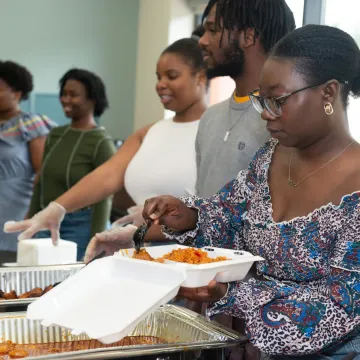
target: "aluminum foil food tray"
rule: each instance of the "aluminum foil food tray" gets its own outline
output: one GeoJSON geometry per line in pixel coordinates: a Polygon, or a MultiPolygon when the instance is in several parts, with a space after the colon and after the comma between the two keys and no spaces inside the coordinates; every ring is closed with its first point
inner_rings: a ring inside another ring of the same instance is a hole
{"type": "MultiPolygon", "coordinates": [[[[44,266],[22,267],[0,268],[0,289],[5,292],[10,292],[11,290],[15,290],[18,296],[37,287],[44,289],[45,287],[62,281],[74,274],[82,268],[85,264],[71,264],[69,265],[52,265],[44,266]]],[[[0,312],[3,307],[23,305],[27,305],[36,300],[36,298],[29,298],[27,299],[3,300],[0,301],[0,312]]]]}
{"type": "MultiPolygon", "coordinates": [[[[154,345],[142,345],[85,350],[34,357],[30,359],[109,359],[162,354],[183,351],[191,351],[206,348],[224,348],[247,343],[247,338],[214,322],[208,322],[204,317],[186,309],[172,305],[167,305],[158,309],[139,324],[129,336],[154,336],[165,340],[168,344],[154,345]]],[[[68,330],[56,326],[44,327],[37,321],[26,319],[24,313],[2,313],[0,317],[0,342],[10,340],[18,344],[63,342],[89,339],[84,335],[72,336],[68,330]]]]}

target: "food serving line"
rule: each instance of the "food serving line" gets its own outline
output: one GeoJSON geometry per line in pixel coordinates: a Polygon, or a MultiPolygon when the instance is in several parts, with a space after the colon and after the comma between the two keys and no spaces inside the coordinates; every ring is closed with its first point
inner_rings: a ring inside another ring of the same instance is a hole
{"type": "MultiPolygon", "coordinates": [[[[40,356],[29,353],[28,359],[118,359],[123,358],[160,359],[195,359],[200,349],[214,349],[214,359],[225,359],[224,351],[226,348],[247,343],[246,337],[214,322],[207,321],[204,317],[184,308],[167,304],[177,293],[180,286],[196,287],[205,285],[214,278],[223,282],[243,279],[254,262],[262,259],[248,253],[207,247],[203,249],[212,259],[222,255],[230,260],[198,265],[180,263],[169,260],[164,263],[133,259],[134,249],[122,250],[110,257],[99,259],[86,266],[82,264],[0,268],[0,288],[5,294],[14,291],[19,295],[37,288],[44,289],[50,285],[59,284],[40,298],[0,300],[0,343],[4,344],[7,340],[17,344],[56,344],[55,349],[67,347],[68,342],[76,343],[96,338],[105,346],[99,348],[69,347],[67,351],[40,356]],[[116,341],[129,337],[150,337],[160,339],[162,343],[146,343],[121,346],[117,346],[116,341]]],[[[169,245],[146,248],[152,258],[158,258],[174,250],[187,248],[179,245],[169,245]]]]}

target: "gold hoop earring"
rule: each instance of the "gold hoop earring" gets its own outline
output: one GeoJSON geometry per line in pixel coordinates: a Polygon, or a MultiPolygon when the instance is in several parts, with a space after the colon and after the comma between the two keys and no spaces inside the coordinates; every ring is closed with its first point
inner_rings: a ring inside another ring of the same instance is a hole
{"type": "Polygon", "coordinates": [[[324,105],[324,109],[326,114],[329,116],[329,115],[333,114],[333,110],[334,112],[332,104],[328,102],[327,101],[324,105]]]}

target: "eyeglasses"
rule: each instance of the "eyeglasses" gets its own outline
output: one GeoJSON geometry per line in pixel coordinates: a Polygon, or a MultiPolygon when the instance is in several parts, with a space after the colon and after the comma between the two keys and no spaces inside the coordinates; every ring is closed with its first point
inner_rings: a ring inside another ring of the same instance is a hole
{"type": "Polygon", "coordinates": [[[304,90],[318,86],[325,83],[323,82],[317,83],[297,90],[287,94],[277,97],[263,97],[255,94],[259,92],[259,89],[253,91],[253,92],[249,93],[249,97],[254,108],[260,113],[261,113],[266,109],[272,116],[276,117],[280,117],[282,114],[282,106],[287,99],[292,95],[304,90]]]}

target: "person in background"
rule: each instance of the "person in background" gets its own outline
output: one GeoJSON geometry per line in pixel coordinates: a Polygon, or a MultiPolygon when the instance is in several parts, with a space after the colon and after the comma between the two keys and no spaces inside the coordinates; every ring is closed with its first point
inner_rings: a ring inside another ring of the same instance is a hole
{"type": "MultiPolygon", "coordinates": [[[[181,39],[169,46],[161,55],[158,61],[156,71],[157,79],[156,90],[162,103],[166,109],[174,111],[175,116],[146,126],[137,131],[126,140],[114,157],[80,181],[68,191],[31,219],[7,226],[6,231],[26,231],[20,235],[20,239],[31,236],[40,229],[45,228],[52,230],[53,239],[57,240],[57,231],[66,212],[72,212],[77,209],[85,207],[101,200],[114,193],[124,186],[137,205],[143,204],[147,197],[161,194],[166,191],[178,196],[183,196],[195,193],[196,172],[195,140],[200,118],[206,108],[206,98],[207,84],[206,71],[201,52],[196,41],[192,39],[181,39]]],[[[110,255],[119,249],[119,242],[124,246],[132,247],[132,236],[137,226],[120,226],[95,236],[92,240],[85,260],[90,259],[104,243],[110,242],[110,246],[105,248],[110,255]]],[[[138,225],[137,221],[142,222],[142,207],[136,209],[131,222],[138,225]]]]}
{"type": "Polygon", "coordinates": [[[211,198],[189,197],[181,200],[167,195],[147,200],[144,210],[144,218],[164,225],[163,230],[167,239],[190,243],[196,247],[209,246],[243,249],[262,257],[264,261],[257,262],[257,278],[226,284],[211,281],[208,287],[197,289],[181,289],[180,295],[193,300],[209,302],[207,316],[223,313],[245,319],[247,334],[252,343],[274,359],[340,360],[350,353],[360,353],[360,167],[360,145],[350,136],[346,110],[350,94],[356,97],[360,96],[360,49],[352,37],[340,29],[318,25],[307,25],[285,36],[273,49],[264,66],[258,90],[252,92],[250,96],[255,109],[260,112],[273,138],[260,149],[247,169],[240,172],[236,178],[211,198]]]}
{"type": "MultiPolygon", "coordinates": [[[[39,180],[35,186],[28,214],[28,219],[43,209],[49,207],[50,209],[60,207],[54,201],[84,177],[110,159],[115,152],[115,147],[111,139],[106,133],[104,128],[97,125],[94,117],[100,117],[108,107],[108,101],[105,87],[102,80],[94,73],[81,69],[71,69],[60,79],[60,99],[65,115],[71,119],[71,124],[53,129],[46,140],[45,149],[39,180]]],[[[91,237],[98,232],[105,230],[108,223],[111,209],[111,198],[105,197],[93,205],[87,204],[77,211],[73,211],[65,216],[60,228],[60,238],[76,242],[78,246],[77,259],[81,260],[91,237]]],[[[40,231],[34,237],[39,238],[51,237],[48,231],[40,231]]],[[[90,190],[86,189],[85,198],[90,190]]]]}
{"type": "MultiPolygon", "coordinates": [[[[33,79],[31,73],[24,67],[12,61],[0,61],[0,175],[1,179],[0,196],[0,223],[2,227],[9,219],[18,221],[24,219],[31,199],[35,176],[40,170],[46,137],[51,129],[56,125],[45,116],[25,112],[20,109],[20,102],[27,99],[33,88],[33,79]]],[[[0,235],[0,263],[16,261],[17,242],[15,234],[4,234],[0,235]]]]}
{"type": "MultiPolygon", "coordinates": [[[[203,25],[205,32],[199,40],[207,67],[207,74],[209,79],[225,76],[231,77],[235,83],[235,90],[228,99],[210,107],[201,118],[196,141],[197,173],[196,194],[201,197],[210,197],[236,176],[240,170],[246,169],[255,154],[256,150],[268,140],[270,136],[258,113],[252,106],[248,95],[251,90],[258,87],[261,71],[268,53],[273,46],[284,36],[295,29],[295,22],[293,14],[284,0],[210,0],[203,14],[203,25]]],[[[239,359],[243,351],[246,359],[256,359],[260,357],[251,346],[247,346],[245,350],[241,348],[233,349],[229,359],[239,359]]],[[[231,326],[232,319],[223,317],[215,319],[226,325],[231,326]]],[[[188,307],[200,312],[200,304],[187,304],[188,307]]],[[[242,331],[242,326],[236,318],[235,330],[242,331]]]]}
{"type": "Polygon", "coordinates": [[[295,22],[293,14],[284,0],[210,0],[203,14],[203,25],[205,32],[199,41],[207,67],[207,74],[210,79],[217,77],[228,76],[234,80],[236,89],[229,99],[210,107],[204,114],[201,119],[196,140],[197,166],[197,181],[196,188],[197,194],[201,197],[211,196],[236,176],[239,171],[247,168],[257,149],[267,141],[270,137],[259,115],[251,105],[248,94],[252,90],[258,86],[261,71],[268,52],[283,36],[295,29],[295,22]]]}
{"type": "Polygon", "coordinates": [[[157,79],[156,90],[165,109],[173,111],[176,115],[171,119],[163,120],[139,130],[141,145],[125,169],[124,184],[126,190],[137,205],[130,209],[130,215],[120,219],[115,223],[118,225],[130,222],[137,226],[143,222],[142,213],[142,206],[149,194],[161,194],[166,187],[169,192],[178,196],[184,196],[188,194],[195,194],[196,172],[195,140],[201,115],[206,109],[206,96],[207,82],[205,74],[205,67],[200,49],[194,39],[183,38],[177,41],[164,50],[158,61],[156,73],[157,79]],[[169,150],[165,155],[162,150],[165,147],[169,150]]]}

